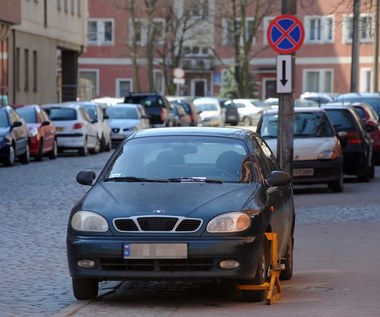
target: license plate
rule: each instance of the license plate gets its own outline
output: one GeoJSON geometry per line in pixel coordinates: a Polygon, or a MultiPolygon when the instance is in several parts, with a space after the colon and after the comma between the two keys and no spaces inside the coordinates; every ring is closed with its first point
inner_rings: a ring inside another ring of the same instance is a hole
{"type": "Polygon", "coordinates": [[[61,132],[65,129],[62,127],[56,127],[56,131],[59,132],[61,132]]]}
{"type": "Polygon", "coordinates": [[[165,244],[135,244],[123,243],[123,259],[159,259],[182,258],[187,258],[188,252],[187,244],[175,244],[171,243],[165,244]]]}
{"type": "Polygon", "coordinates": [[[296,177],[309,176],[313,176],[314,174],[314,169],[312,168],[299,168],[297,169],[293,169],[293,176],[296,177]]]}

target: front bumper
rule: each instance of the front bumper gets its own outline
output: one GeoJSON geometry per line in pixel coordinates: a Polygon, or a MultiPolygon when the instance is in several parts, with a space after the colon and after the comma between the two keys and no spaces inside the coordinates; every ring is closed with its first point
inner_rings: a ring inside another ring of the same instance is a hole
{"type": "Polygon", "coordinates": [[[156,237],[152,239],[147,239],[112,237],[108,238],[76,236],[68,234],[67,239],[67,251],[70,273],[73,278],[95,278],[101,280],[190,280],[197,281],[219,279],[251,279],[255,276],[263,236],[251,237],[208,237],[176,238],[172,237],[163,239],[156,237]],[[123,258],[123,246],[126,242],[130,244],[137,243],[186,243],[188,247],[188,255],[186,259],[131,259],[127,260],[123,258]],[[239,267],[235,269],[221,269],[219,263],[223,260],[234,260],[240,263],[239,267]],[[91,269],[78,268],[77,261],[82,259],[89,259],[95,261],[95,267],[91,269]]]}

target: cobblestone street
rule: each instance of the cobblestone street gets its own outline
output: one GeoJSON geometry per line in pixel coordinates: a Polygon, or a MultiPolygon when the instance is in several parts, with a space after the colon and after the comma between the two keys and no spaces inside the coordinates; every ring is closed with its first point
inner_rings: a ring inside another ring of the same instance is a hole
{"type": "MultiPolygon", "coordinates": [[[[6,317],[15,316],[51,316],[76,302],[72,294],[70,277],[67,266],[65,245],[66,227],[70,209],[88,188],[77,183],[74,178],[79,170],[88,169],[100,170],[111,153],[102,153],[94,156],[82,157],[65,155],[55,160],[44,159],[41,163],[32,162],[28,165],[17,164],[11,168],[0,167],[0,212],[1,216],[0,233],[1,242],[0,251],[1,270],[0,304],[1,315],[6,317]]],[[[318,194],[295,193],[297,225],[343,223],[380,223],[380,204],[376,203],[376,196],[373,201],[367,200],[364,205],[341,201],[345,197],[343,192],[334,202],[334,194],[330,194],[331,202],[324,202],[320,208],[312,201],[318,194]]],[[[367,184],[350,182],[345,184],[349,197],[355,186],[374,186],[379,184],[378,177],[367,184]]],[[[378,166],[376,175],[380,174],[378,166]]],[[[103,287],[108,286],[104,282],[103,287]]]]}

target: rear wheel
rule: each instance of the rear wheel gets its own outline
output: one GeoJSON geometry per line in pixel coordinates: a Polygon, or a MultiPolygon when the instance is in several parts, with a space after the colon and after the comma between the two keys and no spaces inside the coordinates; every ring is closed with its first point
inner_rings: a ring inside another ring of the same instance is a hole
{"type": "MultiPolygon", "coordinates": [[[[252,285],[260,285],[264,283],[268,278],[269,264],[269,253],[268,240],[264,237],[260,248],[259,255],[259,261],[255,276],[252,280],[241,281],[241,284],[252,285]]],[[[265,300],[266,290],[242,290],[241,293],[242,298],[244,301],[255,302],[259,302],[265,300]]]]}
{"type": "Polygon", "coordinates": [[[42,161],[43,151],[43,141],[44,140],[40,139],[38,148],[38,152],[36,156],[35,157],[35,161],[42,161]]]}
{"type": "Polygon", "coordinates": [[[54,140],[53,145],[53,147],[51,151],[49,152],[48,157],[53,160],[54,159],[56,159],[58,155],[58,151],[57,142],[58,141],[54,140]]]}
{"type": "Polygon", "coordinates": [[[100,152],[101,146],[101,142],[97,136],[96,139],[95,143],[94,148],[92,148],[90,152],[92,153],[90,154],[98,154],[100,152]]]}
{"type": "Polygon", "coordinates": [[[30,154],[29,145],[26,145],[26,148],[24,154],[22,154],[19,158],[22,164],[29,164],[30,160],[30,154]]]}
{"type": "Polygon", "coordinates": [[[251,126],[252,124],[251,119],[249,117],[245,116],[242,121],[243,121],[244,126],[251,126]]]}
{"type": "Polygon", "coordinates": [[[82,156],[87,156],[89,152],[88,153],[88,148],[87,139],[85,139],[84,145],[83,147],[79,149],[79,155],[82,156]]]}
{"type": "Polygon", "coordinates": [[[81,300],[87,300],[92,299],[97,297],[98,293],[98,281],[95,279],[77,279],[73,278],[72,281],[72,286],[74,295],[76,299],[81,300]]]}

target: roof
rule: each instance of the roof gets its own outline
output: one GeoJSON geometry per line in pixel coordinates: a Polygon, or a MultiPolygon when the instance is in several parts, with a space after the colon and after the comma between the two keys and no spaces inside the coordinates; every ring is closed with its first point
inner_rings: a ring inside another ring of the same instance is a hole
{"type": "MultiPolygon", "coordinates": [[[[322,108],[318,107],[310,107],[306,106],[308,107],[295,107],[294,109],[294,113],[305,112],[323,112],[324,110],[322,108]]],[[[278,109],[270,109],[263,112],[266,114],[274,114],[278,113],[278,109]]]]}

